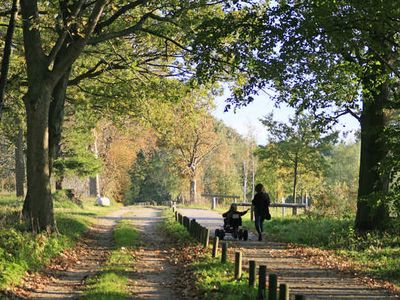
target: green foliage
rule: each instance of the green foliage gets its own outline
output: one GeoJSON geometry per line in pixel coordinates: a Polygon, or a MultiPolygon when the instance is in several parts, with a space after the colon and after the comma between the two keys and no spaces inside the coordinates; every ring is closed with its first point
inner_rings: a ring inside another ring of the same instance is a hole
{"type": "Polygon", "coordinates": [[[70,175],[75,175],[81,177],[85,177],[92,176],[100,172],[102,167],[101,160],[96,157],[90,147],[93,139],[91,130],[93,125],[87,120],[87,114],[83,115],[83,112],[76,112],[75,115],[71,121],[67,123],[68,126],[64,129],[61,148],[53,165],[56,176],[60,177],[70,175]]]}
{"type": "Polygon", "coordinates": [[[132,199],[127,199],[130,203],[135,202],[157,201],[155,202],[167,201],[175,199],[178,194],[181,182],[178,172],[170,154],[166,149],[155,149],[153,152],[147,155],[142,150],[138,153],[136,161],[131,171],[130,172],[132,185],[131,188],[131,195],[132,199]]]}
{"type": "Polygon", "coordinates": [[[265,172],[270,173],[267,178],[267,186],[271,189],[273,197],[281,198],[286,193],[290,192],[294,194],[294,189],[300,189],[311,193],[319,186],[328,166],[326,156],[330,154],[333,144],[337,137],[337,133],[335,132],[323,135],[320,130],[315,124],[315,118],[307,114],[301,114],[289,119],[289,124],[281,123],[273,120],[272,113],[261,121],[266,128],[270,139],[269,145],[259,147],[257,154],[261,162],[262,168],[268,168],[265,172]]]}

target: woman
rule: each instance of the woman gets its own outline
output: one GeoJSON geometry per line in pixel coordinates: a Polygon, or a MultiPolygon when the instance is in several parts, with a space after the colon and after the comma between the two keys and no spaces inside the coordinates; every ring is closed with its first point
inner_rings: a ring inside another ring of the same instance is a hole
{"type": "Polygon", "coordinates": [[[252,205],[254,206],[255,220],[255,225],[257,232],[259,236],[258,241],[262,241],[263,224],[264,220],[268,218],[268,216],[270,217],[269,207],[270,203],[270,199],[268,194],[267,194],[263,185],[258,183],[255,187],[256,195],[255,195],[253,200],[252,201],[252,205]]]}

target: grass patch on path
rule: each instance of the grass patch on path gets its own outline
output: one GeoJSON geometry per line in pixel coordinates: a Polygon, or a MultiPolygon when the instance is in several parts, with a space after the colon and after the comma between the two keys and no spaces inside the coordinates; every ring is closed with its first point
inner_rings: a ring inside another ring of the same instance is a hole
{"type": "Polygon", "coordinates": [[[244,272],[241,280],[234,280],[234,267],[232,263],[222,264],[219,258],[211,258],[211,248],[203,250],[190,235],[184,226],[175,221],[174,215],[171,211],[167,209],[163,211],[164,220],[161,226],[165,233],[179,244],[180,248],[177,251],[181,261],[184,274],[182,275],[186,278],[191,278],[191,282],[197,291],[201,295],[201,299],[227,299],[231,300],[248,299],[256,299],[257,293],[256,289],[248,287],[248,274],[244,272]]]}
{"type": "Polygon", "coordinates": [[[128,282],[129,278],[128,273],[133,271],[134,259],[134,254],[133,252],[139,244],[139,233],[129,221],[121,221],[116,226],[114,230],[113,235],[115,241],[116,249],[112,251],[109,259],[103,268],[101,273],[88,281],[86,289],[83,296],[83,299],[108,299],[112,300],[125,299],[129,296],[128,282]]]}
{"type": "MultiPolygon", "coordinates": [[[[400,234],[399,229],[384,233],[376,232],[371,232],[364,235],[358,235],[353,228],[354,220],[350,218],[337,219],[335,218],[308,216],[307,215],[282,218],[277,217],[264,223],[264,231],[267,238],[276,241],[291,243],[300,245],[320,248],[324,250],[333,250],[340,258],[348,260],[359,270],[377,278],[387,280],[400,287],[400,234]]],[[[254,228],[254,224],[247,219],[244,224],[250,228],[254,228]]]]}

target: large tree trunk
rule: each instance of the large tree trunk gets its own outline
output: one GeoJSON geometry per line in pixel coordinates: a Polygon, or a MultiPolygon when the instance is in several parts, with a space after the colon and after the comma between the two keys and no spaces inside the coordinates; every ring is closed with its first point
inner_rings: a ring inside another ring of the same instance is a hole
{"type": "Polygon", "coordinates": [[[31,89],[24,98],[26,108],[27,122],[27,193],[23,208],[23,215],[28,226],[34,233],[43,230],[52,231],[55,226],[50,184],[49,156],[48,133],[48,120],[51,95],[51,89],[42,84],[41,86],[35,86],[36,90],[31,89]]]}
{"type": "Polygon", "coordinates": [[[23,197],[24,195],[25,174],[25,170],[24,147],[24,141],[23,130],[19,124],[18,132],[15,141],[15,169],[16,191],[16,196],[19,197],[23,197]]]}
{"type": "Polygon", "coordinates": [[[372,99],[364,100],[363,110],[361,116],[361,143],[360,166],[359,183],[357,207],[355,226],[357,230],[362,231],[384,228],[387,224],[388,216],[388,212],[384,202],[384,197],[387,190],[384,183],[384,177],[379,169],[381,163],[387,155],[387,150],[384,138],[384,130],[386,123],[386,119],[384,111],[384,105],[388,98],[388,89],[386,83],[380,87],[380,92],[372,95],[372,99]]]}

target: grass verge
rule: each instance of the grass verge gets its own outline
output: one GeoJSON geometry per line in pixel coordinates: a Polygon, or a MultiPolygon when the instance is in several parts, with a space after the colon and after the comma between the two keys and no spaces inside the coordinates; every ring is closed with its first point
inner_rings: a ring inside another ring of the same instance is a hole
{"type": "Polygon", "coordinates": [[[163,211],[164,221],[161,228],[165,231],[167,235],[177,241],[182,246],[178,251],[181,255],[181,261],[184,260],[184,264],[185,270],[182,272],[189,273],[182,275],[187,278],[191,278],[191,282],[202,299],[228,299],[232,300],[247,299],[256,299],[257,291],[256,289],[248,287],[248,274],[244,271],[241,280],[234,280],[234,267],[232,263],[222,264],[219,259],[211,257],[210,248],[204,251],[200,250],[201,248],[190,235],[184,226],[175,221],[173,213],[167,209],[163,211]]]}
{"type": "Polygon", "coordinates": [[[114,230],[113,234],[116,246],[116,249],[112,251],[109,259],[100,274],[88,280],[86,289],[83,296],[83,299],[107,299],[114,300],[125,299],[130,295],[128,286],[129,277],[129,273],[133,271],[134,259],[134,250],[139,244],[139,233],[129,221],[122,221],[117,224],[114,230]]]}
{"type": "Polygon", "coordinates": [[[19,283],[28,270],[35,271],[39,270],[45,265],[49,263],[50,259],[54,257],[67,248],[73,247],[78,238],[88,229],[92,221],[92,217],[107,213],[116,207],[105,208],[94,206],[94,199],[86,198],[81,207],[76,204],[61,197],[55,197],[54,205],[55,209],[55,216],[59,234],[49,234],[45,233],[37,234],[33,234],[24,230],[24,226],[20,220],[20,211],[22,210],[23,200],[10,196],[0,196],[0,290],[4,290],[19,283]]]}

